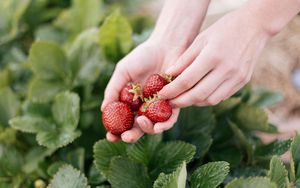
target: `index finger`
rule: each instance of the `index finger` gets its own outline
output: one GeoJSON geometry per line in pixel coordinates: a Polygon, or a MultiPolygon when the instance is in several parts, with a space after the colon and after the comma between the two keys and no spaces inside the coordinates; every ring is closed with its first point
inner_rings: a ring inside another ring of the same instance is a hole
{"type": "Polygon", "coordinates": [[[119,94],[123,87],[131,80],[124,66],[118,64],[116,67],[114,72],[105,90],[104,98],[101,107],[101,111],[103,111],[104,107],[111,102],[116,101],[119,99],[119,94]]]}

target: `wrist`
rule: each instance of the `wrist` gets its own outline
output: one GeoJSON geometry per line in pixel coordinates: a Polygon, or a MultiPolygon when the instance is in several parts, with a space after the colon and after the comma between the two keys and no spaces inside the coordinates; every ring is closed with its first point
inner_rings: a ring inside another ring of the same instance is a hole
{"type": "Polygon", "coordinates": [[[300,0],[281,1],[283,0],[263,0],[265,1],[257,0],[252,0],[247,3],[242,7],[238,10],[245,14],[248,20],[252,21],[258,27],[264,32],[271,37],[275,35],[281,31],[288,23],[300,10],[300,0]]]}

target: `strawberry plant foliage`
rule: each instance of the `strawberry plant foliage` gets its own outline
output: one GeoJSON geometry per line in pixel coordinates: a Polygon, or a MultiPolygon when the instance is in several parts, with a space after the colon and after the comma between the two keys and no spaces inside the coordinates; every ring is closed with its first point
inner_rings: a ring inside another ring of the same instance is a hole
{"type": "Polygon", "coordinates": [[[44,186],[56,188],[81,187],[115,188],[150,187],[170,188],[219,187],[253,187],[258,188],[299,186],[300,178],[299,135],[291,140],[275,140],[269,144],[264,144],[255,132],[260,131],[271,134],[277,132],[276,126],[270,124],[263,108],[276,104],[282,98],[280,94],[264,90],[253,90],[249,84],[231,98],[216,106],[199,108],[191,107],[182,110],[177,122],[172,129],[160,135],[145,135],[137,143],[127,144],[121,142],[111,143],[104,139],[106,132],[102,125],[99,107],[108,81],[118,60],[124,57],[135,46],[145,40],[153,26],[146,15],[140,16],[136,13],[139,6],[131,1],[71,0],[55,0],[51,1],[41,0],[5,0],[0,2],[0,168],[0,187],[11,188],[26,188],[44,186]],[[284,165],[279,157],[289,149],[291,150],[290,164],[284,165]],[[135,6],[126,6],[130,3],[135,6]]]}

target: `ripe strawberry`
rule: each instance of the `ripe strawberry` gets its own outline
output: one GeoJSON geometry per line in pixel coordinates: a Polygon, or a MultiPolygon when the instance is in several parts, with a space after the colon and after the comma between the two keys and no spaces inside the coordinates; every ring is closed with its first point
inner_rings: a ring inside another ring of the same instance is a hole
{"type": "Polygon", "coordinates": [[[143,96],[146,98],[148,98],[156,94],[166,85],[171,81],[171,76],[165,75],[161,76],[163,75],[157,74],[153,74],[147,79],[143,88],[143,96]]]}
{"type": "Polygon", "coordinates": [[[134,121],[134,114],[128,104],[121,102],[112,102],[105,107],[102,114],[102,118],[103,124],[107,131],[108,131],[115,135],[119,135],[128,130],[132,128],[134,121]]]}
{"type": "Polygon", "coordinates": [[[135,111],[137,111],[142,104],[143,103],[141,97],[141,88],[140,84],[137,84],[129,83],[121,90],[119,99],[120,101],[125,103],[129,105],[130,105],[131,109],[135,111]]]}
{"type": "Polygon", "coordinates": [[[172,108],[168,101],[159,99],[156,97],[153,98],[155,99],[150,99],[150,100],[145,102],[140,108],[138,114],[140,115],[144,115],[149,118],[152,122],[163,122],[168,120],[172,114],[172,108]]]}

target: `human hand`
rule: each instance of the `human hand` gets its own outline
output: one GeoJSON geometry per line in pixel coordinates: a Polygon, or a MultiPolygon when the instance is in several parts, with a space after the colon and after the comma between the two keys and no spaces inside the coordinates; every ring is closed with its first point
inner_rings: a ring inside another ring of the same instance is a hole
{"type": "Polygon", "coordinates": [[[238,10],[226,15],[206,30],[198,35],[192,44],[179,58],[175,65],[165,72],[177,77],[174,81],[164,87],[159,93],[159,95],[170,100],[171,104],[179,108],[193,105],[200,106],[215,105],[231,96],[249,81],[258,58],[266,42],[270,36],[261,26],[254,16],[244,11],[238,10]]]}
{"type": "MultiPolygon", "coordinates": [[[[184,46],[173,47],[166,44],[159,44],[153,40],[149,40],[136,48],[129,54],[117,64],[114,72],[108,84],[106,89],[104,99],[101,107],[101,111],[110,102],[119,100],[119,94],[122,88],[129,82],[135,82],[144,83],[148,76],[154,73],[158,73],[163,72],[170,66],[169,64],[176,61],[176,60],[184,50],[184,46]]],[[[160,133],[164,130],[172,126],[176,121],[179,113],[179,109],[175,108],[172,115],[168,121],[154,124],[145,116],[140,116],[135,119],[134,125],[132,129],[124,132],[121,136],[114,135],[108,132],[107,135],[107,139],[110,141],[117,141],[121,139],[125,142],[134,142],[140,138],[144,133],[144,132],[152,134],[156,133],[160,133]]]]}

